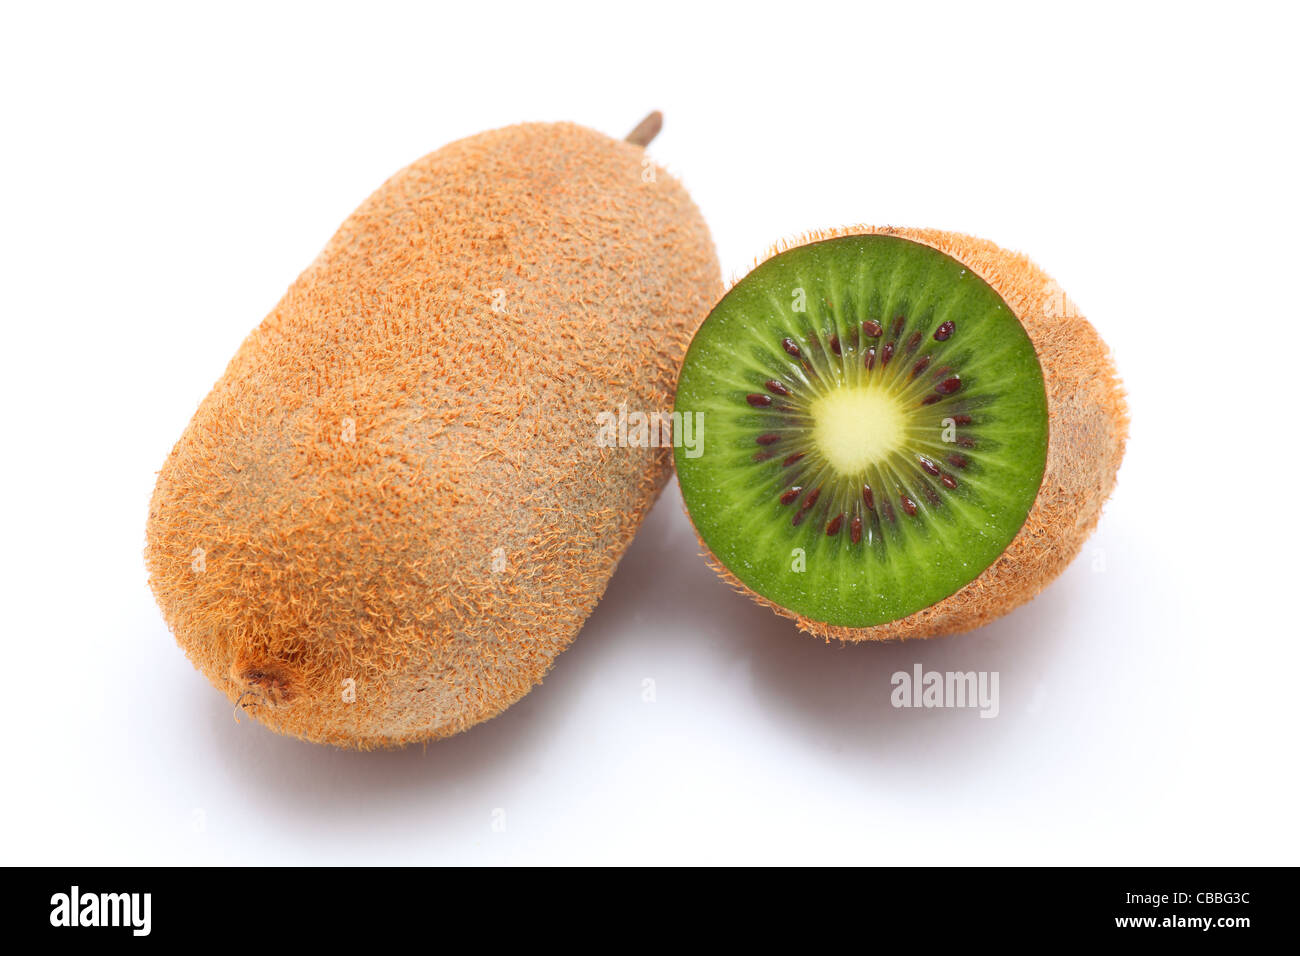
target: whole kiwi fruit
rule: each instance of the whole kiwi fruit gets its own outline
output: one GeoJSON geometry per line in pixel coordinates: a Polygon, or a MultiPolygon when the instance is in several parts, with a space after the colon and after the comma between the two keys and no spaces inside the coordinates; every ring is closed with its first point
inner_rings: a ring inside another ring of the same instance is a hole
{"type": "Polygon", "coordinates": [[[147,521],[146,561],[153,590],[171,631],[197,668],[239,708],[280,733],[351,748],[391,747],[453,734],[499,713],[536,685],[593,610],[629,541],[672,470],[669,448],[633,431],[622,447],[597,440],[601,415],[667,410],[681,357],[696,326],[721,294],[720,268],[706,223],[681,185],[647,159],[643,148],[659,127],[654,113],[625,142],[567,123],[516,125],[454,142],[399,171],[357,209],[244,343],[199,408],[158,474],[147,521]]]}
{"type": "Polygon", "coordinates": [[[813,234],[778,247],[729,290],[699,329],[683,362],[674,411],[685,433],[703,437],[674,449],[684,504],[712,564],[731,583],[815,636],[851,641],[934,636],[971,630],[1033,598],[1080,551],[1115,483],[1128,432],[1125,400],[1107,347],[1055,282],[1027,258],[983,240],[948,232],[859,226],[813,234]]]}

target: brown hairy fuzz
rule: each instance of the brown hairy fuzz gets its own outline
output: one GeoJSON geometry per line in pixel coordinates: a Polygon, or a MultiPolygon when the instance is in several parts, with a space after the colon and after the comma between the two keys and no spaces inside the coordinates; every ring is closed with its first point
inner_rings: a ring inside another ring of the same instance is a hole
{"type": "MultiPolygon", "coordinates": [[[[387,747],[454,734],[501,712],[539,682],[594,608],[631,537],[670,474],[671,448],[598,443],[599,415],[669,411],[676,370],[694,331],[721,292],[720,271],[707,227],[682,186],[647,161],[643,148],[570,124],[526,124],[481,134],[449,145],[397,173],[357,209],[236,354],[167,459],[158,477],[148,517],[146,558],[153,590],[170,628],[194,664],[242,710],[279,732],[347,747],[387,747]]],[[[639,144],[653,134],[654,118],[635,132],[639,144]]]]}

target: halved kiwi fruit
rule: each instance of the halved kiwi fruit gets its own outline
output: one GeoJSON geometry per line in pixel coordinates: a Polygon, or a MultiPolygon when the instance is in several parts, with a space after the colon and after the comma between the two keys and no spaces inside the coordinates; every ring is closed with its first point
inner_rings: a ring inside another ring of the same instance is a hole
{"type": "Polygon", "coordinates": [[[675,456],[684,502],[701,540],[724,577],[814,633],[848,640],[930,635],[969,629],[1029,599],[1077,553],[1114,482],[1127,428],[1123,399],[1105,346],[1050,279],[1027,260],[981,240],[949,233],[858,228],[817,235],[771,255],[725,295],[696,334],[681,369],[674,411],[689,418],[694,441],[676,443],[675,456]]]}

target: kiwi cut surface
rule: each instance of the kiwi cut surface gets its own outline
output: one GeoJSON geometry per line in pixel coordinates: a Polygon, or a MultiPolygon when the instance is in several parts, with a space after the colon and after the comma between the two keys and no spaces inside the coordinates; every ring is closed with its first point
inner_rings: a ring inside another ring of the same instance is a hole
{"type": "Polygon", "coordinates": [[[766,261],[734,287],[712,312],[692,343],[680,375],[676,411],[703,414],[703,452],[693,459],[678,451],[677,466],[684,499],[707,546],[746,586],[799,614],[834,625],[866,627],[898,619],[951,595],[994,561],[1024,524],[1042,478],[1047,450],[1047,406],[1042,374],[1032,343],[1012,311],[986,282],[953,258],[924,245],[893,236],[846,236],[797,247],[766,261]]]}
{"type": "Polygon", "coordinates": [[[1123,396],[1105,345],[1050,278],[1028,260],[984,240],[938,231],[854,227],[817,234],[774,252],[726,293],[690,344],[679,378],[675,412],[692,417],[697,441],[676,447],[676,467],[686,509],[713,564],[734,585],[818,636],[851,640],[920,637],[971,629],[1030,599],[1077,554],[1113,485],[1128,428],[1123,396]]]}

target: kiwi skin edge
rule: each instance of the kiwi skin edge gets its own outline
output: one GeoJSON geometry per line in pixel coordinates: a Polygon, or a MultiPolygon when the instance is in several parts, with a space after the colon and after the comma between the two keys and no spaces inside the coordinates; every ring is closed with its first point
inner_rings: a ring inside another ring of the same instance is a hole
{"type": "Polygon", "coordinates": [[[987,282],[1011,308],[1031,339],[1043,371],[1049,414],[1047,462],[1038,494],[1023,527],[999,558],[968,584],[945,599],[898,620],[866,628],[836,626],[808,619],[753,592],[716,559],[696,531],[703,554],[715,571],[735,589],[794,622],[800,630],[827,641],[859,642],[922,638],[960,633],[982,626],[1032,599],[1073,560],[1099,520],[1102,506],[1112,492],[1127,439],[1129,421],[1124,392],[1107,345],[1054,281],[1027,257],[1004,249],[987,240],[939,230],[857,225],[812,232],[777,244],[755,262],[755,266],[788,249],[841,236],[877,234],[895,236],[927,245],[961,262],[987,282]]]}

